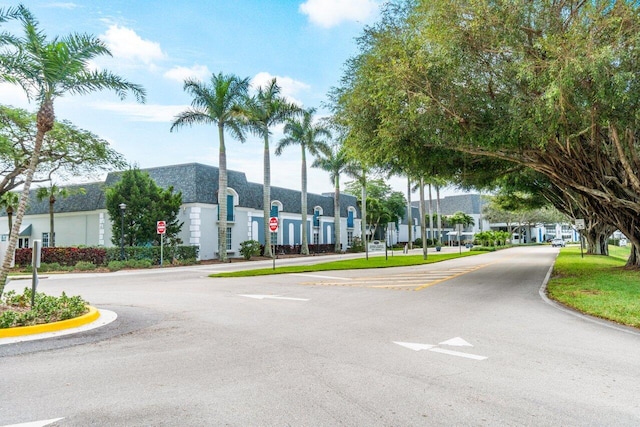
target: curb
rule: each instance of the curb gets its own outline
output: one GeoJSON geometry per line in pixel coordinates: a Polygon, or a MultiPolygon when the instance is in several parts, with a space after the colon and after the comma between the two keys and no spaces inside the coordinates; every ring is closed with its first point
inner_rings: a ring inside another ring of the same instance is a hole
{"type": "Polygon", "coordinates": [[[85,325],[94,321],[100,317],[100,312],[94,307],[88,305],[89,312],[81,316],[67,320],[45,324],[0,329],[0,338],[14,337],[51,332],[74,328],[85,325]]]}

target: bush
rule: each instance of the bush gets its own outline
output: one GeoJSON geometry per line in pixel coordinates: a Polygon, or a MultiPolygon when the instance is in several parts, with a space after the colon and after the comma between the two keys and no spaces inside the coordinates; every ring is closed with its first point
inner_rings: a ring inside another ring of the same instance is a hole
{"type": "Polygon", "coordinates": [[[107,268],[111,271],[118,271],[124,268],[125,266],[125,262],[123,261],[110,261],[107,266],[107,268]]]}
{"type": "Polygon", "coordinates": [[[79,296],[68,297],[64,292],[60,297],[49,296],[42,293],[36,293],[34,300],[35,304],[34,307],[30,307],[31,298],[32,292],[30,288],[25,288],[23,294],[16,294],[15,291],[10,291],[5,294],[4,303],[8,306],[15,308],[17,310],[6,311],[0,314],[0,328],[6,328],[22,326],[28,326],[70,319],[80,316],[88,312],[87,303],[79,296]],[[25,311],[26,308],[30,308],[29,310],[25,311]]]}
{"type": "Polygon", "coordinates": [[[414,241],[413,246],[417,248],[421,248],[422,246],[422,238],[416,238],[414,241]]]}
{"type": "Polygon", "coordinates": [[[96,265],[91,262],[85,261],[80,261],[76,263],[75,268],[76,270],[85,271],[95,270],[97,268],[96,265]]]}
{"type": "Polygon", "coordinates": [[[260,243],[255,240],[248,240],[240,243],[240,247],[239,251],[243,256],[245,260],[249,260],[252,256],[256,256],[260,255],[261,247],[260,243]]]}
{"type": "Polygon", "coordinates": [[[355,253],[364,252],[365,250],[364,244],[363,240],[359,237],[354,237],[352,241],[351,247],[349,248],[349,252],[355,253]]]}
{"type": "MultiPolygon", "coordinates": [[[[124,248],[125,254],[125,260],[136,259],[136,260],[145,259],[151,260],[152,264],[160,264],[160,246],[128,246],[124,248]]],[[[169,261],[191,259],[197,259],[198,253],[198,247],[194,246],[164,246],[163,261],[169,261]]],[[[121,248],[117,247],[106,248],[106,262],[117,261],[121,261],[121,248]]]]}

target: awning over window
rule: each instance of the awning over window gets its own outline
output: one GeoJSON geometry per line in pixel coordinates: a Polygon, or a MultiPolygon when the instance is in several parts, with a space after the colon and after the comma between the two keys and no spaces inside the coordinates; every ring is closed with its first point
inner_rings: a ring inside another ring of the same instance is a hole
{"type": "Polygon", "coordinates": [[[32,232],[32,225],[30,224],[28,225],[23,227],[20,232],[19,235],[21,237],[26,237],[31,236],[32,232]]]}

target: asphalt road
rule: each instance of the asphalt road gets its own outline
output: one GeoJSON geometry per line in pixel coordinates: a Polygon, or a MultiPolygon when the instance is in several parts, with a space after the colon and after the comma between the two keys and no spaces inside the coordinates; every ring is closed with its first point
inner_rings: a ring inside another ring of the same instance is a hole
{"type": "Polygon", "coordinates": [[[586,320],[544,302],[538,292],[558,251],[549,247],[523,247],[420,267],[214,280],[205,276],[216,269],[239,268],[231,264],[125,273],[66,275],[42,280],[39,290],[51,293],[81,294],[95,306],[118,312],[119,318],[108,326],[69,337],[0,346],[0,426],[61,418],[50,426],[219,426],[402,426],[445,425],[640,426],[640,334],[586,320]]]}

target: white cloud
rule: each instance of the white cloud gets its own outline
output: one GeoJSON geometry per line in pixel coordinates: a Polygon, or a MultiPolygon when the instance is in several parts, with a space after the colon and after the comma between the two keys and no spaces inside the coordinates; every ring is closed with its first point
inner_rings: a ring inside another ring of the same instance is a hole
{"type": "Polygon", "coordinates": [[[309,90],[310,86],[303,82],[293,79],[289,77],[275,76],[267,72],[260,72],[252,79],[251,84],[254,88],[262,87],[268,84],[273,78],[277,78],[277,83],[281,88],[281,94],[290,101],[298,105],[302,105],[302,102],[296,99],[296,95],[303,91],[309,90]]]}
{"type": "Polygon", "coordinates": [[[93,103],[94,107],[99,109],[113,112],[127,116],[129,121],[146,122],[172,122],[178,114],[190,107],[186,105],[168,105],[128,103],[114,102],[93,103]]]}
{"type": "Polygon", "coordinates": [[[10,105],[19,108],[28,109],[33,109],[35,106],[30,106],[27,98],[24,91],[19,85],[7,83],[2,83],[0,86],[0,99],[2,100],[2,104],[6,105],[10,105]]]}
{"type": "Polygon", "coordinates": [[[46,4],[45,7],[55,8],[70,9],[68,10],[74,9],[79,7],[80,6],[76,4],[71,2],[54,2],[52,3],[46,4]]]}
{"type": "Polygon", "coordinates": [[[366,22],[374,16],[379,9],[379,4],[373,0],[308,0],[299,6],[299,11],[308,16],[310,21],[315,24],[322,27],[329,28],[340,24],[346,21],[355,21],[366,22]]]}
{"type": "Polygon", "coordinates": [[[197,64],[189,68],[187,67],[177,66],[171,69],[164,73],[164,77],[173,80],[183,83],[185,79],[190,78],[196,78],[200,80],[204,80],[208,78],[211,74],[211,73],[207,66],[199,65],[197,64]]]}
{"type": "Polygon", "coordinates": [[[109,26],[109,29],[103,34],[100,37],[107,45],[114,57],[134,61],[139,61],[147,65],[152,65],[155,60],[162,60],[166,58],[165,54],[158,43],[143,39],[131,29],[113,24],[109,26]]]}

